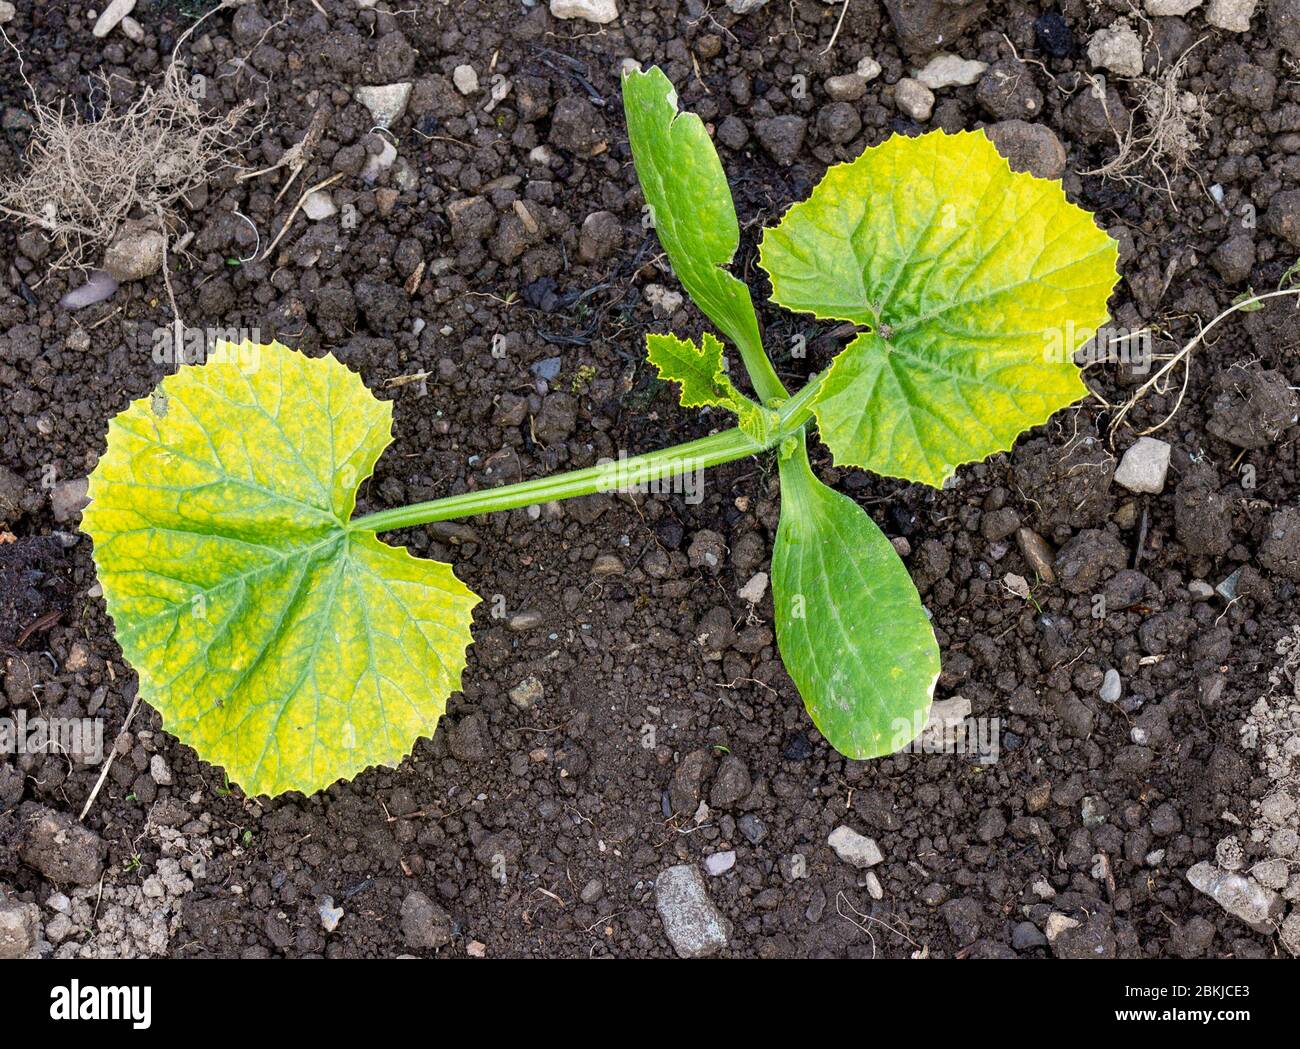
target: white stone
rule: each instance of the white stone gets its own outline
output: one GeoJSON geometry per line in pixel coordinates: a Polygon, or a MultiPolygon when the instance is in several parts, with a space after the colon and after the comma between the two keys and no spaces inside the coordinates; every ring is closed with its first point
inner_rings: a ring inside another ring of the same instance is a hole
{"type": "Polygon", "coordinates": [[[769,0],[726,0],[726,5],[729,10],[736,14],[741,15],[747,14],[762,8],[769,0]]]}
{"type": "Polygon", "coordinates": [[[1047,939],[1053,942],[1068,930],[1078,927],[1079,921],[1059,912],[1054,912],[1048,916],[1044,929],[1047,939]]]}
{"type": "Polygon", "coordinates": [[[343,909],[335,906],[333,898],[327,895],[322,898],[318,908],[318,912],[322,927],[327,933],[332,933],[337,927],[344,914],[343,909]]]}
{"type": "Polygon", "coordinates": [[[761,601],[767,589],[769,580],[767,573],[757,572],[738,592],[738,596],[750,604],[756,604],[761,601]]]}
{"type": "Polygon", "coordinates": [[[112,0],[97,20],[92,30],[93,35],[97,38],[103,38],[116,27],[127,15],[131,14],[136,4],[136,0],[112,0]]]}
{"type": "Polygon", "coordinates": [[[1127,22],[1120,20],[1109,27],[1099,30],[1091,37],[1087,49],[1088,58],[1093,67],[1105,69],[1124,77],[1137,77],[1143,72],[1143,56],[1141,42],[1137,34],[1127,22]]]}
{"type": "Polygon", "coordinates": [[[1011,594],[1023,600],[1028,600],[1032,594],[1027,581],[1023,576],[1015,573],[1008,573],[1004,576],[1003,584],[1011,594]]]}
{"type": "Polygon", "coordinates": [[[361,86],[354,89],[354,97],[369,110],[378,127],[388,128],[404,114],[411,95],[413,86],[411,82],[402,82],[381,86],[361,86]]]}
{"type": "Polygon", "coordinates": [[[386,137],[382,142],[381,153],[369,155],[369,156],[361,172],[361,178],[369,184],[373,184],[379,178],[382,173],[392,166],[398,156],[396,148],[386,137]]]}
{"type": "Polygon", "coordinates": [[[866,89],[866,81],[855,73],[828,77],[824,84],[827,95],[834,101],[854,101],[862,97],[866,89]]]}
{"type": "Polygon", "coordinates": [[[1206,15],[1206,21],[1211,25],[1226,31],[1242,33],[1249,31],[1252,18],[1258,6],[1258,0],[1211,0],[1206,15]]]}
{"type": "Polygon", "coordinates": [[[975,60],[969,60],[950,53],[941,53],[933,57],[923,68],[914,71],[913,77],[932,91],[955,86],[968,86],[976,83],[988,67],[987,63],[975,60]]]}
{"type": "Polygon", "coordinates": [[[1271,932],[1274,923],[1282,916],[1283,902],[1279,895],[1261,885],[1253,878],[1220,870],[1204,860],[1187,871],[1187,879],[1193,887],[1210,896],[1226,911],[1261,932],[1271,932]]]}
{"type": "Polygon", "coordinates": [[[858,76],[868,83],[880,76],[882,69],[881,65],[873,58],[869,56],[864,56],[858,63],[855,71],[858,76]]]}
{"type": "Polygon", "coordinates": [[[858,868],[869,868],[881,862],[884,857],[875,841],[859,833],[846,825],[840,825],[828,837],[827,842],[840,859],[858,868]]]}
{"type": "Polygon", "coordinates": [[[1204,0],[1145,0],[1144,5],[1147,13],[1155,17],[1181,17],[1202,4],[1204,0]]]}
{"type": "Polygon", "coordinates": [[[1166,442],[1149,437],[1141,437],[1136,443],[1126,450],[1114,474],[1114,482],[1135,493],[1160,494],[1164,490],[1170,461],[1171,447],[1166,442]]]}
{"type": "Polygon", "coordinates": [[[913,78],[902,78],[895,86],[895,101],[900,111],[917,122],[924,122],[929,120],[932,113],[935,100],[933,92],[923,84],[913,78]]]}
{"type": "Polygon", "coordinates": [[[669,317],[683,306],[684,299],[680,293],[657,284],[648,284],[644,290],[644,296],[647,303],[651,306],[655,316],[662,318],[669,317]]]}
{"type": "Polygon", "coordinates": [[[121,29],[124,35],[128,37],[132,42],[139,43],[143,41],[145,34],[143,26],[132,17],[124,17],[121,23],[121,29]]]}
{"type": "Polygon", "coordinates": [[[550,11],[553,16],[562,19],[579,19],[598,24],[607,24],[616,20],[619,14],[616,0],[550,0],[550,11]]]}
{"type": "Polygon", "coordinates": [[[1122,680],[1118,670],[1109,667],[1105,672],[1099,692],[1099,698],[1104,702],[1112,704],[1118,702],[1122,694],[1122,680]]]}
{"type": "Polygon", "coordinates": [[[453,84],[462,95],[469,95],[478,91],[480,85],[478,76],[473,67],[467,64],[462,64],[455,68],[452,75],[453,84]]]}
{"type": "Polygon", "coordinates": [[[172,773],[162,755],[156,753],[150,757],[150,775],[156,784],[163,786],[170,786],[174,781],[172,773]]]}
{"type": "Polygon", "coordinates": [[[736,854],[733,850],[708,855],[704,861],[705,872],[711,876],[719,876],[734,867],[736,862],[736,854]]]}
{"type": "Polygon", "coordinates": [[[317,190],[308,195],[303,201],[303,211],[307,218],[313,221],[321,221],[331,217],[338,212],[329,193],[322,190],[317,190]]]}
{"type": "Polygon", "coordinates": [[[16,9],[13,3],[4,0],[0,0],[0,26],[13,20],[16,16],[16,9]]]}

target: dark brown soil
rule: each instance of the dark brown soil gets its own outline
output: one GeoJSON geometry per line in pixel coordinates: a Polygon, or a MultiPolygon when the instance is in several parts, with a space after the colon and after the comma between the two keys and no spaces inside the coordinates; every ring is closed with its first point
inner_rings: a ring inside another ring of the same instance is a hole
{"type": "MultiPolygon", "coordinates": [[[[1260,560],[1275,517],[1300,494],[1294,417],[1250,447],[1229,443],[1262,409],[1243,392],[1253,367],[1300,386],[1295,311],[1289,304],[1226,321],[1193,357],[1186,395],[1161,437],[1174,447],[1165,493],[1135,497],[1109,480],[1118,454],[1177,404],[1182,373],[1132,411],[1110,445],[1111,408],[1090,399],[938,492],[818,463],[824,479],[857,498],[891,537],[900,537],[944,651],[938,699],[966,696],[976,716],[1001,719],[1000,760],[914,754],[868,763],[843,760],[813,730],[773,643],[770,594],[751,620],[737,590],[767,565],[780,502],[770,461],[745,461],[710,473],[703,501],[597,498],[399,534],[415,553],[445,560],[483,597],[465,683],[438,732],[396,770],[373,770],[312,798],[247,799],[167,735],[144,704],[85,823],[107,846],[103,878],[125,912],[146,913],[135,887],[178,865],[189,879],[146,916],[162,939],[101,915],[38,951],[185,956],[672,955],[654,906],[654,878],[667,867],[735,848],[735,868],[707,881],[738,956],[1270,956],[1282,948],[1190,888],[1185,871],[1234,834],[1252,857],[1251,804],[1266,788],[1237,737],[1296,616],[1296,576],[1260,560]],[[1025,525],[1058,549],[1058,582],[1019,600],[1001,584],[1007,572],[1035,579],[1013,537],[1025,525]],[[841,823],[877,839],[882,899],[825,842],[841,823]],[[692,567],[687,551],[702,530],[720,533],[728,553],[716,570],[692,567]],[[668,788],[676,787],[714,801],[704,826],[672,814],[668,788]],[[721,653],[698,640],[706,616],[735,624],[736,640],[721,653]],[[1233,602],[1189,588],[1241,570],[1233,602]],[[1049,947],[1041,934],[1053,911],[1081,924],[1049,947]],[[532,675],[545,695],[526,711],[508,693],[532,675]],[[1118,704],[1098,698],[1108,667],[1123,678],[1118,704]],[[324,896],[345,912],[331,933],[318,914],[324,896]],[[618,557],[622,575],[592,575],[599,555],[618,557]],[[508,619],[528,610],[538,625],[514,631],[508,619]]],[[[715,127],[744,231],[738,269],[767,302],[753,250],[759,229],[808,192],[826,167],[915,124],[894,106],[892,85],[911,71],[879,0],[854,0],[829,52],[839,6],[796,0],[737,15],[721,3],[622,0],[620,20],[605,28],[506,0],[421,4],[259,0],[208,20],[183,50],[219,112],[252,97],[266,126],[243,155],[250,171],[275,163],[323,108],[328,126],[304,172],[277,204],[283,171],[241,182],[227,170],[182,218],[194,237],[172,280],[189,325],[251,328],[312,353],[332,351],[395,405],[396,439],[363,494],[361,512],[533,476],[708,433],[711,419],[682,409],[642,361],[643,334],[654,327],[698,332],[704,320],[687,301],[671,319],[653,315],[646,285],[678,288],[642,215],[618,97],[621,60],[663,65],[687,106],[715,127]],[[379,140],[351,85],[416,81],[395,137],[400,159],[372,188],[356,174],[379,140]],[[341,171],[334,202],[356,208],[356,228],[297,217],[268,262],[241,262],[276,235],[301,190],[341,171]],[[846,113],[823,86],[867,55],[884,69],[846,113]],[[596,211],[613,214],[601,237],[584,262],[583,223],[596,211]],[[805,119],[799,142],[762,122],[789,114],[805,119]],[[464,98],[450,74],[470,63],[482,89],[464,98]],[[494,74],[512,82],[509,96],[485,112],[494,74]]],[[[1067,192],[1121,237],[1123,278],[1111,305],[1118,324],[1158,330],[1157,352],[1171,352],[1247,289],[1273,289],[1296,256],[1274,202],[1300,185],[1300,72],[1261,10],[1245,35],[1207,27],[1203,13],[1138,21],[1152,71],[1197,40],[1181,86],[1208,106],[1209,121],[1188,168],[1137,169],[1138,182],[1081,175],[1115,156],[1114,137],[1091,131],[1078,112],[1088,36],[1129,11],[1126,2],[1061,4],[1069,54],[1054,58],[1034,27],[1045,6],[996,1],[947,47],[967,58],[1009,63],[1042,94],[1041,115],[1067,150],[1067,192]]],[[[161,276],[123,286],[109,302],[70,314],[57,301],[80,277],[47,271],[46,245],[16,222],[0,222],[0,464],[22,490],[0,505],[0,596],[0,711],[102,716],[111,742],[135,695],[96,588],[90,540],[55,514],[48,481],[84,478],[103,449],[106,421],[165,373],[149,354],[155,328],[171,320],[161,276]]],[[[95,37],[71,6],[21,0],[8,30],[40,95],[86,108],[92,69],[147,84],[203,3],[141,2],[144,41],[95,37]]],[[[18,856],[38,804],[76,818],[100,773],[55,754],[0,758],[0,893],[39,905],[48,931],[59,884],[18,856]]],[[[826,364],[841,343],[804,319],[759,306],[777,368],[793,384],[826,364]],[[810,337],[806,360],[789,356],[795,334],[810,337]]],[[[26,142],[25,91],[12,55],[0,67],[0,170],[15,170],[26,142]]],[[[998,120],[973,86],[942,89],[929,127],[974,128],[998,120]]],[[[1122,403],[1144,377],[1102,363],[1085,374],[1104,403],[1122,403]]],[[[1130,107],[1134,85],[1110,78],[1130,107]]]]}

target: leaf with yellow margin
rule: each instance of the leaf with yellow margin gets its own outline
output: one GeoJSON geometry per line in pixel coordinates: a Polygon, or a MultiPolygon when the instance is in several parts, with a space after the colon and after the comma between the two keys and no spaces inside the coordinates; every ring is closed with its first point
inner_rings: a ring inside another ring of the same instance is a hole
{"type": "Polygon", "coordinates": [[[937,131],[916,138],[896,136],[849,162],[829,169],[808,200],[792,206],[778,225],[764,231],[759,263],[772,279],[774,303],[828,320],[849,321],[867,327],[835,358],[814,404],[819,431],[839,465],[857,465],[885,475],[941,486],[958,466],[1010,448],[1017,436],[1087,393],[1072,355],[1107,320],[1107,301],[1117,280],[1117,245],[1086,212],[1067,201],[1060,183],[1013,171],[982,131],[951,135],[937,131]]]}
{"type": "Polygon", "coordinates": [[[312,358],[277,344],[218,345],[214,360],[170,374],[152,396],[132,403],[110,423],[106,453],[92,474],[82,528],[93,537],[98,574],[122,651],[139,676],[141,695],[161,712],[164,728],[228,774],[248,795],[317,791],[373,765],[397,765],[420,736],[432,736],[449,695],[460,687],[476,596],[457,579],[448,565],[415,557],[349,525],[358,489],[391,439],[392,405],[375,399],[358,376],[332,357],[312,358]]]}

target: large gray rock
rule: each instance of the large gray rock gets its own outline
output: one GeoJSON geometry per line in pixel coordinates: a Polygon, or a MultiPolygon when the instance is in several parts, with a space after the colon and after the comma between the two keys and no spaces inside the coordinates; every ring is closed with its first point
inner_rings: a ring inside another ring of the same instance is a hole
{"type": "Polygon", "coordinates": [[[668,939],[681,958],[708,957],[726,947],[731,933],[730,923],[717,909],[708,894],[703,877],[693,864],[683,864],[668,868],[659,874],[655,884],[656,907],[668,939]]]}
{"type": "Polygon", "coordinates": [[[1221,870],[1206,860],[1195,865],[1187,873],[1188,880],[1194,888],[1210,896],[1226,911],[1261,933],[1271,933],[1282,916],[1284,905],[1281,896],[1259,884],[1254,878],[1221,870]]]}
{"type": "Polygon", "coordinates": [[[1249,31],[1252,18],[1258,6],[1258,0],[1211,0],[1206,15],[1206,21],[1211,25],[1232,32],[1243,33],[1249,31]]]}
{"type": "Polygon", "coordinates": [[[102,267],[113,279],[120,283],[148,278],[159,272],[163,263],[167,243],[163,235],[149,220],[128,220],[114,238],[106,250],[102,267]]]}
{"type": "Polygon", "coordinates": [[[411,947],[419,949],[437,949],[449,944],[452,934],[452,924],[449,915],[423,892],[412,891],[405,897],[401,906],[401,928],[404,942],[411,947]]]}
{"type": "Polygon", "coordinates": [[[403,116],[407,108],[413,89],[412,82],[399,82],[386,85],[357,87],[354,92],[355,99],[368,109],[377,126],[388,129],[403,116]]]}
{"type": "Polygon", "coordinates": [[[22,513],[22,502],[28,491],[24,478],[0,464],[0,527],[13,523],[22,513]]]}
{"type": "Polygon", "coordinates": [[[986,133],[1002,156],[1006,158],[1013,170],[1025,172],[1047,179],[1059,179],[1064,174],[1067,162],[1067,154],[1055,132],[1045,125],[1015,119],[999,122],[985,128],[986,133]]]}
{"type": "Polygon", "coordinates": [[[1164,489],[1170,463],[1171,447],[1165,441],[1143,436],[1126,450],[1114,474],[1114,482],[1135,493],[1160,494],[1164,489]]]}
{"type": "Polygon", "coordinates": [[[66,814],[30,802],[20,809],[20,820],[25,832],[19,854],[20,859],[57,884],[94,885],[103,873],[106,845],[98,835],[66,814]]]}
{"type": "Polygon", "coordinates": [[[88,478],[83,477],[64,480],[57,483],[51,491],[50,495],[51,507],[56,521],[60,523],[69,523],[88,505],[88,478]]]}
{"type": "Polygon", "coordinates": [[[2,901],[0,905],[0,960],[22,959],[28,956],[39,942],[39,928],[40,909],[34,904],[16,901],[2,901]]]}
{"type": "Polygon", "coordinates": [[[846,825],[840,825],[828,836],[828,843],[840,859],[858,868],[869,868],[883,861],[883,854],[874,840],[859,833],[846,825]]]}

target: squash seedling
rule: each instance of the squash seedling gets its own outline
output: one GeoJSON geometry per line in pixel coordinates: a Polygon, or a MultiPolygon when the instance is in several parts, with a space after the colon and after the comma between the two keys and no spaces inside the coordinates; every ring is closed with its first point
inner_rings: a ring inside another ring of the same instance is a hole
{"type": "Polygon", "coordinates": [[[241,367],[248,349],[178,371],[111,421],[106,452],[93,473],[84,520],[121,647],[168,729],[252,795],[318,790],[374,764],[394,765],[434,729],[464,670],[475,595],[444,565],[378,541],[379,532],[579,496],[775,450],[780,467],[781,511],[771,570],[779,651],[814,723],[838,752],[857,760],[888,754],[910,742],[924,724],[939,671],[939,648],[918,594],[891,543],[858,504],[817,480],[806,452],[806,430],[813,421],[836,463],[940,487],[959,465],[1010,448],[1017,436],[1086,393],[1071,354],[1102,325],[1116,275],[1116,244],[1052,182],[1012,171],[982,132],[895,137],[828,171],[811,195],[763,233],[759,257],[780,306],[857,326],[857,334],[824,371],[789,396],[764,351],[749,288],[727,270],[740,242],[734,206],[718,156],[700,119],[678,112],[675,91],[660,69],[624,77],[624,102],[633,157],[660,242],[691,299],[738,351],[757,396],[746,396],[727,373],[722,340],[649,334],[648,357],[688,407],[717,406],[736,415],[736,426],[694,441],[602,466],[353,517],[357,489],[391,440],[392,409],[332,356],[314,359],[274,343],[260,348],[260,368],[241,367]]]}

